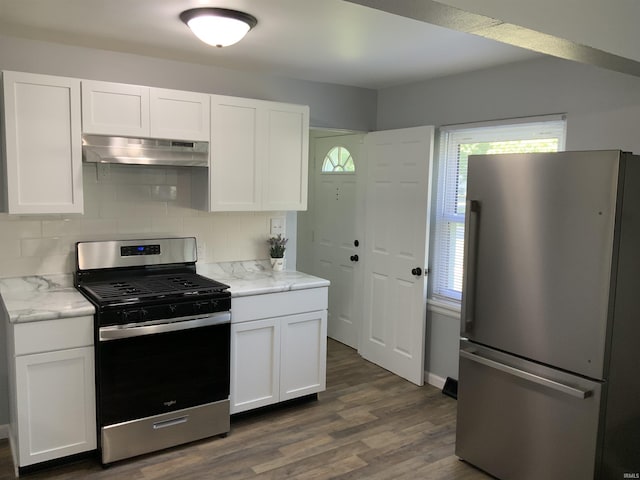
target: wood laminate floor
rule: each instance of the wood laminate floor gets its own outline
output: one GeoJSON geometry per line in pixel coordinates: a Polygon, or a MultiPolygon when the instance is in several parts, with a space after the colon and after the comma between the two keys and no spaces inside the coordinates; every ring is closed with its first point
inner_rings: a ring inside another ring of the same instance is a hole
{"type": "MultiPolygon", "coordinates": [[[[29,480],[54,479],[98,480],[103,479],[151,480],[230,479],[357,479],[377,480],[390,479],[443,479],[480,480],[491,478],[461,461],[454,455],[456,402],[431,386],[418,387],[361,358],[354,350],[329,339],[327,370],[327,390],[319,395],[319,400],[232,419],[232,429],[228,437],[210,439],[117,463],[104,470],[95,459],[85,459],[73,464],[24,475],[29,480]]],[[[0,443],[0,480],[14,479],[9,443],[3,439],[0,443]]]]}

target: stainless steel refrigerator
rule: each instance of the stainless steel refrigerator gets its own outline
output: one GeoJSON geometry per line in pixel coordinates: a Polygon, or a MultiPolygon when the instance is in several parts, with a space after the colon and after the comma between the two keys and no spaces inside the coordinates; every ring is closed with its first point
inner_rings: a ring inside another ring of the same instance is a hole
{"type": "Polygon", "coordinates": [[[465,251],[459,373],[456,455],[502,480],[607,479],[640,478],[640,157],[617,151],[591,151],[530,154],[481,155],[469,157],[465,233],[465,251]]]}

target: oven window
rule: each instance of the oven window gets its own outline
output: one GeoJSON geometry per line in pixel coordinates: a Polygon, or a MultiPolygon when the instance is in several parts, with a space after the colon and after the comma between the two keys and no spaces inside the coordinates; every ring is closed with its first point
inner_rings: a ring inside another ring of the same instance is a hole
{"type": "Polygon", "coordinates": [[[99,424],[103,426],[146,417],[225,399],[229,397],[230,365],[230,323],[217,325],[109,341],[99,342],[97,353],[97,387],[99,424]]]}

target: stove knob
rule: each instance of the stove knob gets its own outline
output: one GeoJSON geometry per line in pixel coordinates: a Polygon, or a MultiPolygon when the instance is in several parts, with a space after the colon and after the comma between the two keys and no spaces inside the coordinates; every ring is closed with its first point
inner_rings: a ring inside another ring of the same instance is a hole
{"type": "Polygon", "coordinates": [[[174,304],[170,304],[172,305],[169,305],[169,309],[172,314],[176,312],[177,308],[178,307],[174,304]]]}
{"type": "Polygon", "coordinates": [[[140,320],[144,320],[147,316],[148,315],[148,311],[144,309],[141,309],[140,312],[140,320]]]}

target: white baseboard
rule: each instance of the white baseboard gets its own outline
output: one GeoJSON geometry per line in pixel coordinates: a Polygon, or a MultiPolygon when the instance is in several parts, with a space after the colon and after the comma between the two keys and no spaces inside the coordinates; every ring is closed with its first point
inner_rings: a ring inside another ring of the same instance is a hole
{"type": "Polygon", "coordinates": [[[0,425],[0,439],[3,439],[8,438],[9,434],[9,425],[0,425]]]}
{"type": "Polygon", "coordinates": [[[425,380],[428,384],[433,386],[441,390],[444,386],[446,381],[446,379],[437,375],[425,371],[425,380]]]}

